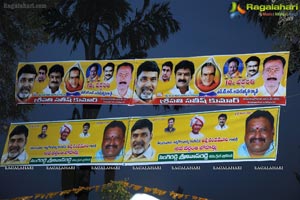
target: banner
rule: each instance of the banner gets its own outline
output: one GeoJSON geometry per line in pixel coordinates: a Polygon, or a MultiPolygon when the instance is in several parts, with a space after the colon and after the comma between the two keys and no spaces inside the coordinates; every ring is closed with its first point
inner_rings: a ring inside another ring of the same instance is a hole
{"type": "Polygon", "coordinates": [[[242,161],[255,161],[276,160],[278,142],[279,106],[274,107],[267,107],[217,111],[158,116],[121,118],[117,119],[106,119],[48,122],[17,123],[11,124],[1,160],[1,165],[30,165],[35,166],[44,165],[135,165],[183,163],[227,162],[242,161]]]}
{"type": "Polygon", "coordinates": [[[286,105],[286,89],[289,52],[270,52],[268,53],[261,53],[205,56],[169,58],[122,60],[67,61],[23,63],[19,63],[17,72],[16,81],[15,97],[18,104],[122,104],[177,105],[236,105],[259,104],[273,104],[286,105]]]}

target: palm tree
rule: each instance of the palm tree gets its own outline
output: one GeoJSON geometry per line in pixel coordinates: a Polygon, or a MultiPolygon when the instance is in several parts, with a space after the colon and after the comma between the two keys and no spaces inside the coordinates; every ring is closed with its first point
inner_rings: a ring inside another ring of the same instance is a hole
{"type": "MultiPolygon", "coordinates": [[[[141,8],[133,11],[130,4],[125,0],[101,0],[97,1],[91,0],[61,0],[56,7],[46,10],[42,15],[45,22],[45,29],[49,34],[53,42],[56,40],[68,44],[72,43],[72,51],[76,50],[80,42],[83,46],[85,51],[85,57],[87,60],[102,59],[145,58],[149,49],[168,39],[170,35],[180,30],[179,23],[174,19],[170,10],[169,3],[163,3],[150,5],[150,0],[144,0],[141,8]]],[[[92,119],[97,118],[101,105],[83,105],[82,119],[92,119]]],[[[82,181],[77,186],[85,186],[89,185],[91,167],[84,166],[78,171],[77,176],[82,181]]],[[[114,179],[115,171],[105,171],[105,180],[106,183],[114,179]]],[[[88,199],[88,193],[78,195],[78,199],[88,199]]]]}
{"type": "MultiPolygon", "coordinates": [[[[278,44],[276,49],[281,50],[286,50],[290,51],[289,68],[288,72],[288,76],[300,71],[300,60],[299,56],[300,52],[300,28],[299,26],[300,20],[297,13],[290,11],[291,12],[285,11],[281,11],[287,16],[277,16],[267,17],[261,16],[261,12],[248,11],[246,15],[249,22],[253,22],[261,27],[261,29],[265,36],[266,37],[272,38],[276,40],[278,44]]],[[[278,0],[273,4],[283,4],[285,5],[290,4],[299,4],[300,0],[278,0]]],[[[252,4],[261,5],[272,4],[274,1],[256,0],[251,1],[252,4]]],[[[239,2],[243,8],[250,1],[244,0],[240,0],[239,2]]],[[[280,12],[278,11],[265,11],[268,12],[280,12]]]]}

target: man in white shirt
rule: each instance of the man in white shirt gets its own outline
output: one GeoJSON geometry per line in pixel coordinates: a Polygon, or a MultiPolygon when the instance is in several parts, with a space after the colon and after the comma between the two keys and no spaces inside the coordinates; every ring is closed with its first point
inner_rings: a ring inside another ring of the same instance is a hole
{"type": "Polygon", "coordinates": [[[175,95],[194,95],[194,90],[191,89],[189,85],[195,71],[194,66],[194,65],[191,61],[185,60],[184,60],[180,62],[175,66],[174,74],[175,72],[175,78],[176,84],[169,92],[170,94],[175,95]]]}
{"type": "Polygon", "coordinates": [[[190,138],[193,139],[200,139],[204,138],[204,134],[200,132],[200,131],[204,125],[205,121],[203,117],[201,116],[197,116],[197,115],[193,117],[190,122],[190,127],[191,125],[192,131],[190,133],[190,138]]]}
{"type": "Polygon", "coordinates": [[[60,84],[61,86],[62,79],[64,75],[64,69],[62,65],[56,64],[50,68],[48,73],[49,81],[48,85],[43,91],[44,94],[50,94],[48,95],[55,94],[62,94],[62,90],[60,88],[60,84]]]}
{"type": "Polygon", "coordinates": [[[281,85],[281,80],[284,74],[284,67],[286,62],[284,58],[281,56],[275,55],[271,55],[273,56],[268,57],[264,60],[263,67],[263,73],[264,85],[259,88],[259,94],[263,96],[285,96],[286,94],[286,88],[281,85]]]}
{"type": "Polygon", "coordinates": [[[155,100],[155,92],[157,87],[158,79],[160,73],[160,69],[155,61],[145,61],[138,67],[135,82],[135,90],[133,98],[135,103],[151,103],[154,98],[155,100]]]}
{"type": "Polygon", "coordinates": [[[152,134],[153,126],[153,125],[151,121],[147,119],[141,119],[137,121],[136,121],[132,128],[131,129],[131,136],[130,140],[131,148],[125,155],[124,160],[128,160],[132,161],[137,160],[151,160],[154,158],[155,152],[150,143],[153,137],[153,132],[152,134]]]}
{"type": "Polygon", "coordinates": [[[118,64],[116,76],[117,88],[112,91],[112,94],[115,96],[123,98],[131,98],[133,93],[131,89],[129,88],[130,86],[131,80],[132,78],[133,66],[131,63],[125,62],[119,65],[118,64]]]}
{"type": "Polygon", "coordinates": [[[60,128],[60,137],[58,143],[61,145],[66,145],[70,144],[70,141],[66,138],[68,137],[72,130],[72,126],[70,124],[66,123],[60,128]]]}
{"type": "Polygon", "coordinates": [[[226,124],[227,119],[227,115],[222,113],[222,115],[221,113],[218,117],[218,125],[214,128],[217,130],[224,130],[228,129],[228,126],[226,124]]]}
{"type": "Polygon", "coordinates": [[[88,133],[88,131],[90,128],[90,123],[87,122],[83,124],[83,131],[80,135],[81,138],[86,138],[90,137],[90,133],[88,133]]]}
{"type": "Polygon", "coordinates": [[[28,155],[25,150],[25,147],[27,143],[28,132],[29,132],[27,127],[24,125],[19,125],[15,127],[9,135],[8,148],[7,153],[3,155],[1,159],[1,163],[12,164],[23,162],[27,160],[28,159],[28,155]]]}

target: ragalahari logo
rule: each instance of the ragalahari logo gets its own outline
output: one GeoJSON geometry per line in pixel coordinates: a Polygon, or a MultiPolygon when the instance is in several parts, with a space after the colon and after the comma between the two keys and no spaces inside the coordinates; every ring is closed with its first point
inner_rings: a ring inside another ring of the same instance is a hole
{"type": "Polygon", "coordinates": [[[246,10],[242,8],[241,9],[240,3],[236,2],[232,2],[231,5],[230,9],[229,10],[230,18],[232,19],[237,17],[241,17],[239,16],[246,14],[246,10]]]}

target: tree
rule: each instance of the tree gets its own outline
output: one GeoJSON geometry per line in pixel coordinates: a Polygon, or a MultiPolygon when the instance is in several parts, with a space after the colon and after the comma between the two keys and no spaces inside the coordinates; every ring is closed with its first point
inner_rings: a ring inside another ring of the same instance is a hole
{"type": "MultiPolygon", "coordinates": [[[[250,11],[246,13],[249,22],[253,22],[260,25],[262,31],[267,38],[270,37],[277,41],[276,50],[285,50],[283,51],[289,50],[290,54],[288,76],[300,71],[300,56],[299,58],[300,50],[300,28],[299,26],[300,22],[300,18],[299,14],[296,9],[296,11],[267,11],[270,12],[274,12],[281,13],[283,16],[275,16],[269,17],[263,16],[260,12],[250,11]]],[[[291,4],[295,5],[300,3],[300,0],[278,0],[273,3],[276,4],[281,4],[286,5],[291,4]]],[[[273,1],[256,0],[251,2],[252,4],[263,5],[272,4],[273,1]]],[[[246,0],[241,0],[240,3],[243,7],[247,2],[246,0]]]]}
{"type": "MultiPolygon", "coordinates": [[[[142,8],[133,11],[130,4],[125,0],[101,0],[97,1],[91,0],[61,0],[55,8],[46,10],[43,14],[43,18],[46,22],[45,29],[53,41],[57,40],[61,42],[66,42],[66,44],[72,44],[72,51],[76,50],[80,42],[83,46],[86,60],[101,59],[141,58],[147,57],[147,50],[158,45],[160,41],[164,42],[168,39],[170,35],[180,30],[179,24],[173,17],[169,7],[169,3],[154,4],[150,7],[150,0],[144,0],[142,8]]],[[[96,118],[101,107],[100,105],[83,105],[82,119],[91,119],[96,118]]],[[[85,186],[89,184],[90,168],[85,166],[80,169],[78,173],[85,182],[81,182],[79,185],[85,186]]],[[[105,172],[105,181],[106,183],[114,179],[114,170],[105,172]]],[[[86,199],[88,194],[80,194],[78,199],[86,199]]]]}
{"type": "MultiPolygon", "coordinates": [[[[5,1],[0,0],[1,5],[0,10],[0,69],[1,73],[0,82],[0,94],[1,104],[0,111],[1,115],[0,124],[0,132],[7,131],[11,120],[20,119],[27,120],[26,116],[26,112],[33,108],[32,106],[26,105],[16,106],[14,92],[16,68],[18,60],[22,59],[39,44],[47,41],[47,36],[42,27],[42,21],[38,16],[42,9],[14,9],[14,6],[19,2],[15,1],[3,2],[5,1]]],[[[49,0],[42,2],[48,6],[52,5],[49,0]]],[[[37,3],[38,1],[33,0],[31,3],[37,3]]]]}

